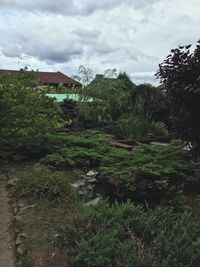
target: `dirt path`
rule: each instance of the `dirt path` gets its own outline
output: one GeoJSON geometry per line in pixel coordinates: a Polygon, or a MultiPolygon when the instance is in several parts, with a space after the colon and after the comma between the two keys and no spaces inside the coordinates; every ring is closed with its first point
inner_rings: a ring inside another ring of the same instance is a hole
{"type": "Polygon", "coordinates": [[[8,202],[9,200],[7,194],[6,188],[4,182],[0,181],[0,267],[14,267],[14,259],[12,249],[10,248],[11,244],[11,239],[8,229],[9,231],[10,214],[9,210],[9,206],[8,202]]]}

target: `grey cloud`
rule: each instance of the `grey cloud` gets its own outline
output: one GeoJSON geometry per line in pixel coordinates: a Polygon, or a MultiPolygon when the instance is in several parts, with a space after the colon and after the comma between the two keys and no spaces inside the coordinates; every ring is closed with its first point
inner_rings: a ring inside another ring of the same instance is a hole
{"type": "Polygon", "coordinates": [[[104,0],[100,0],[102,1],[96,0],[97,1],[91,0],[87,0],[87,2],[82,0],[61,0],[57,1],[53,0],[15,0],[0,0],[0,8],[18,9],[23,10],[30,12],[35,12],[35,11],[66,15],[89,15],[93,13],[98,10],[109,10],[121,5],[126,5],[131,6],[137,8],[142,8],[145,6],[147,6],[159,1],[161,0],[108,0],[110,1],[104,0]]]}
{"type": "Polygon", "coordinates": [[[43,1],[37,0],[33,0],[35,1],[29,0],[0,0],[0,8],[18,9],[27,11],[31,12],[36,11],[40,11],[58,14],[71,14],[71,15],[75,14],[76,10],[76,8],[73,2],[73,0],[61,0],[57,1],[53,0],[41,0],[43,1]]]}
{"type": "Polygon", "coordinates": [[[102,36],[101,32],[97,29],[96,28],[90,29],[79,28],[71,32],[76,35],[77,39],[80,41],[83,46],[87,46],[88,49],[89,47],[90,52],[95,53],[100,55],[104,55],[115,52],[116,51],[120,48],[117,47],[109,44],[107,42],[102,36]]]}
{"type": "Polygon", "coordinates": [[[80,3],[83,3],[83,0],[79,0],[77,1],[79,8],[79,12],[83,13],[84,14],[90,14],[96,11],[97,10],[109,10],[119,6],[125,6],[138,8],[142,8],[146,6],[152,5],[154,2],[158,2],[161,0],[108,0],[100,0],[102,1],[96,0],[97,1],[91,0],[87,0],[87,3],[82,4],[80,3]]]}
{"type": "Polygon", "coordinates": [[[7,30],[1,31],[0,33],[3,37],[0,43],[2,47],[2,53],[3,55],[11,58],[16,57],[22,54],[25,54],[29,56],[34,57],[49,64],[54,63],[64,63],[69,61],[76,56],[81,56],[83,52],[83,48],[81,44],[77,39],[76,36],[69,32],[65,31],[59,30],[59,26],[45,27],[38,31],[38,24],[33,24],[24,26],[23,30],[19,31],[18,27],[7,30]]]}
{"type": "Polygon", "coordinates": [[[23,54],[28,55],[32,57],[34,57],[42,61],[44,61],[48,64],[59,63],[64,63],[68,62],[75,56],[81,55],[83,50],[79,47],[71,49],[70,48],[69,46],[64,48],[55,48],[50,46],[46,46],[44,47],[40,46],[34,47],[33,43],[31,47],[27,47],[23,45],[22,44],[22,49],[20,52],[16,46],[9,46],[3,49],[2,50],[2,54],[8,57],[15,57],[20,56],[23,50],[23,54]]]}
{"type": "Polygon", "coordinates": [[[9,44],[11,45],[5,46],[4,49],[3,47],[1,51],[3,55],[7,57],[12,57],[10,58],[14,57],[18,57],[21,53],[21,51],[20,47],[14,44],[9,44]]]}
{"type": "Polygon", "coordinates": [[[104,44],[106,43],[100,43],[102,44],[98,44],[95,48],[94,46],[94,52],[98,53],[96,54],[104,55],[109,54],[115,52],[119,50],[119,48],[115,47],[111,47],[111,46],[104,44]]]}
{"type": "Polygon", "coordinates": [[[51,63],[62,63],[69,62],[74,56],[81,55],[82,53],[82,49],[79,47],[71,49],[68,48],[70,47],[65,47],[67,48],[55,49],[51,48],[42,50],[41,52],[41,49],[39,54],[38,51],[39,50],[31,51],[26,51],[30,54],[36,57],[38,57],[38,59],[43,60],[50,64],[51,63]]]}
{"type": "Polygon", "coordinates": [[[79,39],[80,43],[83,39],[84,40],[86,44],[92,44],[97,42],[99,37],[101,33],[100,31],[96,29],[91,29],[79,28],[77,29],[72,31],[72,33],[76,35],[77,39],[79,39]]]}

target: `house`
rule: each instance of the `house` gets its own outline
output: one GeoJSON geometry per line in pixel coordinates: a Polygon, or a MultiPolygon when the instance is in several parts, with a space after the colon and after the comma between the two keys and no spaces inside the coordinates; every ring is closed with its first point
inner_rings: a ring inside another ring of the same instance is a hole
{"type": "Polygon", "coordinates": [[[5,74],[7,73],[12,75],[15,76],[23,72],[31,73],[33,74],[33,78],[41,85],[57,86],[60,84],[61,84],[66,87],[81,87],[81,85],[82,84],[66,75],[61,72],[48,72],[34,71],[36,72],[31,71],[17,70],[8,70],[0,69],[0,75],[5,74]]]}

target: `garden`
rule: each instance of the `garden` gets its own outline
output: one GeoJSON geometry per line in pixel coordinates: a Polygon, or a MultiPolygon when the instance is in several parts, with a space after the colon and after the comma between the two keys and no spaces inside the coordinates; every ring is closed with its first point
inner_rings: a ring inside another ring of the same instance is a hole
{"type": "MultiPolygon", "coordinates": [[[[170,54],[159,67],[157,75],[164,87],[155,87],[149,84],[135,85],[126,73],[115,74],[115,71],[105,71],[106,75],[87,84],[77,91],[79,102],[68,98],[58,104],[53,97],[48,97],[47,93],[52,93],[52,89],[38,87],[30,74],[25,71],[15,77],[5,75],[0,77],[0,157],[1,167],[6,174],[7,186],[10,195],[13,217],[11,228],[16,257],[17,266],[26,267],[85,267],[198,267],[200,260],[200,205],[199,201],[200,189],[200,169],[199,165],[200,145],[199,113],[200,87],[199,71],[200,67],[200,47],[199,42],[192,53],[189,46],[181,47],[172,50],[170,54]],[[106,76],[110,73],[115,76],[106,76]]],[[[91,73],[82,67],[83,80],[88,82],[91,73]]],[[[57,89],[62,92],[61,86],[57,89]]],[[[62,90],[66,94],[66,88],[62,90]]]]}

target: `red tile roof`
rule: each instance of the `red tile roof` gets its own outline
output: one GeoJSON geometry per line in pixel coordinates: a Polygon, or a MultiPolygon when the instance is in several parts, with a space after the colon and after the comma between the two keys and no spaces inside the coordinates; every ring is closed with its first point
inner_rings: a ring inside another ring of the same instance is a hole
{"type": "MultiPolygon", "coordinates": [[[[82,86],[80,85],[82,84],[77,81],[58,71],[59,72],[44,72],[37,71],[33,72],[37,81],[42,85],[47,84],[61,84],[61,83],[65,85],[71,85],[82,86]]],[[[0,70],[0,74],[6,73],[10,73],[10,74],[14,75],[18,73],[21,73],[21,71],[15,70],[2,70],[4,69],[0,70]]]]}

